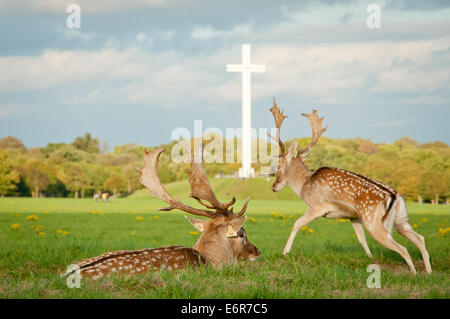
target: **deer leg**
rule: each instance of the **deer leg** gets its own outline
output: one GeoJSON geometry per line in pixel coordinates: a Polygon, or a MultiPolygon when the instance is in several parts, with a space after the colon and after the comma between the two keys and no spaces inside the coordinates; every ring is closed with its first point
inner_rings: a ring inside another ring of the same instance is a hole
{"type": "Polygon", "coordinates": [[[425,245],[425,241],[423,236],[415,232],[409,223],[407,221],[400,223],[395,223],[394,226],[397,231],[403,236],[412,242],[421,252],[427,274],[431,274],[432,271],[429,259],[429,255],[426,249],[425,245]]]}
{"type": "Polygon", "coordinates": [[[353,227],[356,234],[358,240],[364,249],[368,257],[372,258],[372,255],[367,243],[365,235],[363,226],[360,219],[358,218],[354,219],[351,219],[351,223],[353,227]]]}
{"type": "Polygon", "coordinates": [[[390,233],[385,230],[383,224],[370,234],[382,245],[396,252],[401,255],[408,265],[414,276],[416,272],[414,265],[408,252],[406,248],[395,241],[392,237],[390,233]]]}
{"type": "Polygon", "coordinates": [[[286,256],[290,251],[294,240],[299,229],[301,229],[301,228],[322,215],[324,214],[321,214],[313,213],[309,208],[306,213],[297,220],[294,225],[288,240],[282,253],[286,256]]]}

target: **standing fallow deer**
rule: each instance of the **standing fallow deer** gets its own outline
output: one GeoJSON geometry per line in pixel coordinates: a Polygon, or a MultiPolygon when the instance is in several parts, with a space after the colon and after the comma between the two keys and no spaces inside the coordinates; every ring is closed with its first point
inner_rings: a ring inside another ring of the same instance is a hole
{"type": "Polygon", "coordinates": [[[160,155],[165,149],[158,149],[144,154],[144,168],[136,168],[141,172],[140,183],[149,189],[153,196],[168,203],[169,207],[158,209],[162,211],[168,211],[176,209],[195,215],[208,217],[209,220],[185,217],[202,233],[193,248],[177,246],[150,249],[132,250],[125,250],[106,253],[93,258],[86,259],[76,264],[79,268],[82,277],[89,277],[93,279],[98,279],[110,273],[129,274],[136,274],[163,268],[170,270],[180,269],[190,265],[195,267],[204,264],[209,264],[216,268],[234,263],[240,260],[255,260],[261,255],[260,251],[248,239],[245,231],[242,227],[246,219],[245,213],[249,199],[245,203],[240,213],[233,213],[234,197],[229,203],[220,203],[214,194],[208,181],[202,155],[203,150],[200,146],[198,156],[191,156],[191,169],[186,171],[189,175],[189,182],[191,189],[191,196],[208,209],[200,209],[188,206],[170,196],[161,183],[157,171],[157,164],[160,155]]]}
{"type": "Polygon", "coordinates": [[[372,237],[386,247],[400,254],[408,265],[411,271],[415,274],[416,270],[407,249],[394,240],[391,235],[393,226],[401,234],[417,246],[422,255],[427,274],[432,272],[428,253],[425,246],[424,237],[414,231],[409,222],[405,199],[390,186],[362,175],[341,169],[328,167],[322,167],[314,171],[310,171],[303,162],[327,127],[322,127],[323,118],[319,118],[316,109],[310,114],[300,114],[308,119],[312,128],[312,141],[303,149],[297,151],[297,143],[293,142],[286,153],[284,144],[280,138],[280,129],[283,121],[287,116],[279,109],[274,98],[272,108],[270,108],[275,120],[277,131],[276,137],[272,137],[279,145],[280,149],[279,160],[272,189],[275,193],[289,185],[293,190],[307,205],[307,211],[295,223],[283,252],[284,256],[289,253],[297,233],[301,228],[319,217],[346,219],[350,220],[358,239],[368,256],[372,256],[366,241],[363,225],[372,237]]]}

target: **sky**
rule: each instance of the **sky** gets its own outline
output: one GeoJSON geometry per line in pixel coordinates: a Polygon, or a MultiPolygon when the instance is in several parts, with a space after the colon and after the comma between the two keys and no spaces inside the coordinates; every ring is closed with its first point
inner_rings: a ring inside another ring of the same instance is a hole
{"type": "Polygon", "coordinates": [[[0,137],[11,135],[21,139],[27,147],[44,146],[48,143],[70,142],[87,132],[114,147],[126,143],[154,146],[170,142],[173,130],[180,126],[194,132],[194,120],[203,120],[203,128],[237,128],[241,126],[241,74],[226,72],[226,64],[241,64],[241,44],[250,43],[252,50],[252,64],[267,64],[267,73],[252,73],[252,125],[255,129],[274,127],[270,109],[273,96],[289,117],[282,128],[282,138],[311,137],[311,128],[301,114],[316,108],[329,126],[325,136],[333,138],[368,138],[375,142],[392,142],[401,137],[408,136],[422,143],[438,140],[450,144],[450,1],[374,1],[286,1],[114,0],[0,0],[0,137]],[[67,5],[77,3],[81,9],[81,28],[67,28],[67,5]],[[369,29],[366,24],[368,4],[379,4],[381,27],[369,29]]]}

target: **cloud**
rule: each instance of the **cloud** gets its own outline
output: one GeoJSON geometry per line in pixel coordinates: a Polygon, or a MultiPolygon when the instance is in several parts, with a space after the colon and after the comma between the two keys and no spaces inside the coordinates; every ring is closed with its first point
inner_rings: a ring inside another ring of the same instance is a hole
{"type": "MultiPolygon", "coordinates": [[[[182,52],[170,51],[155,52],[145,47],[132,46],[122,50],[113,47],[95,51],[47,50],[37,57],[24,56],[0,57],[0,68],[4,71],[0,75],[0,92],[44,90],[81,84],[88,90],[83,97],[75,95],[64,99],[65,103],[85,103],[101,97],[102,92],[111,91],[126,103],[151,103],[160,107],[183,108],[188,102],[213,108],[224,107],[232,101],[239,101],[241,93],[241,74],[226,73],[225,65],[229,63],[240,63],[241,45],[233,45],[208,54],[189,55],[182,52]]],[[[287,94],[304,102],[316,105],[338,105],[363,103],[369,98],[394,93],[432,94],[440,90],[447,90],[450,82],[449,57],[450,41],[431,40],[427,41],[350,43],[313,45],[289,44],[258,44],[252,47],[252,64],[267,64],[267,72],[252,76],[252,95],[254,99],[269,98],[275,95],[287,94]]],[[[148,37],[143,33],[137,35],[137,41],[148,41],[148,37]]]]}
{"type": "MultiPolygon", "coordinates": [[[[81,8],[82,13],[92,13],[97,14],[121,11],[132,10],[139,8],[158,8],[172,6],[182,1],[180,0],[135,0],[131,1],[111,0],[97,0],[93,1],[89,0],[77,0],[76,2],[81,8]]],[[[73,3],[75,2],[73,0],[17,0],[13,1],[7,0],[0,0],[0,10],[12,12],[25,11],[40,13],[44,12],[65,14],[67,6],[73,3]]]]}
{"type": "Polygon", "coordinates": [[[134,77],[141,75],[145,72],[145,65],[141,65],[133,61],[132,57],[134,56],[135,52],[133,48],[123,51],[119,51],[113,48],[109,48],[98,51],[47,50],[38,56],[14,56],[0,57],[0,68],[2,72],[0,75],[0,91],[18,91],[43,90],[54,87],[101,80],[113,81],[119,79],[134,77]]]}
{"type": "Polygon", "coordinates": [[[210,25],[202,26],[195,26],[190,36],[194,39],[201,40],[206,40],[218,37],[235,37],[249,35],[252,33],[251,24],[241,24],[229,30],[219,30],[214,28],[210,25]]]}
{"type": "Polygon", "coordinates": [[[440,96],[430,95],[421,95],[411,98],[403,99],[402,102],[406,104],[421,105],[442,105],[446,104],[450,105],[450,101],[449,98],[445,98],[440,96]]]}

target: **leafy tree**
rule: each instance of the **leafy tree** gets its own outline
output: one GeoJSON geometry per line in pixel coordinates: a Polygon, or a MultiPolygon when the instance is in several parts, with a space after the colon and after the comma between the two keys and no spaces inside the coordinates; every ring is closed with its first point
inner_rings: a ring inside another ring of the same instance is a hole
{"type": "Polygon", "coordinates": [[[19,182],[19,176],[18,172],[14,169],[14,165],[8,157],[4,151],[0,151],[0,195],[3,196],[14,190],[16,187],[15,183],[19,182]]]}
{"type": "Polygon", "coordinates": [[[127,192],[130,193],[135,190],[139,188],[140,188],[139,178],[140,174],[139,173],[135,168],[131,166],[127,166],[123,171],[125,183],[126,183],[127,192]]]}
{"type": "Polygon", "coordinates": [[[115,195],[119,192],[124,190],[125,188],[125,182],[122,176],[117,173],[112,173],[109,178],[105,181],[104,185],[104,189],[107,190],[112,191],[114,196],[115,195]]]}
{"type": "Polygon", "coordinates": [[[44,162],[40,160],[32,160],[27,163],[23,169],[24,176],[27,182],[34,191],[34,194],[37,199],[40,195],[40,192],[45,190],[47,188],[51,181],[53,173],[50,167],[44,162]]]}
{"type": "Polygon", "coordinates": [[[85,133],[84,137],[77,137],[71,145],[75,147],[76,149],[84,151],[89,153],[93,153],[97,154],[100,153],[99,140],[92,137],[90,133],[85,133]]]}
{"type": "Polygon", "coordinates": [[[75,194],[75,198],[79,198],[80,192],[83,199],[84,197],[84,192],[89,186],[89,179],[84,170],[82,164],[75,164],[68,166],[68,167],[64,174],[63,180],[67,188],[75,194]]]}
{"type": "Polygon", "coordinates": [[[18,149],[22,151],[23,151],[27,150],[22,141],[16,138],[11,136],[8,136],[1,139],[0,140],[0,149],[18,149]]]}

